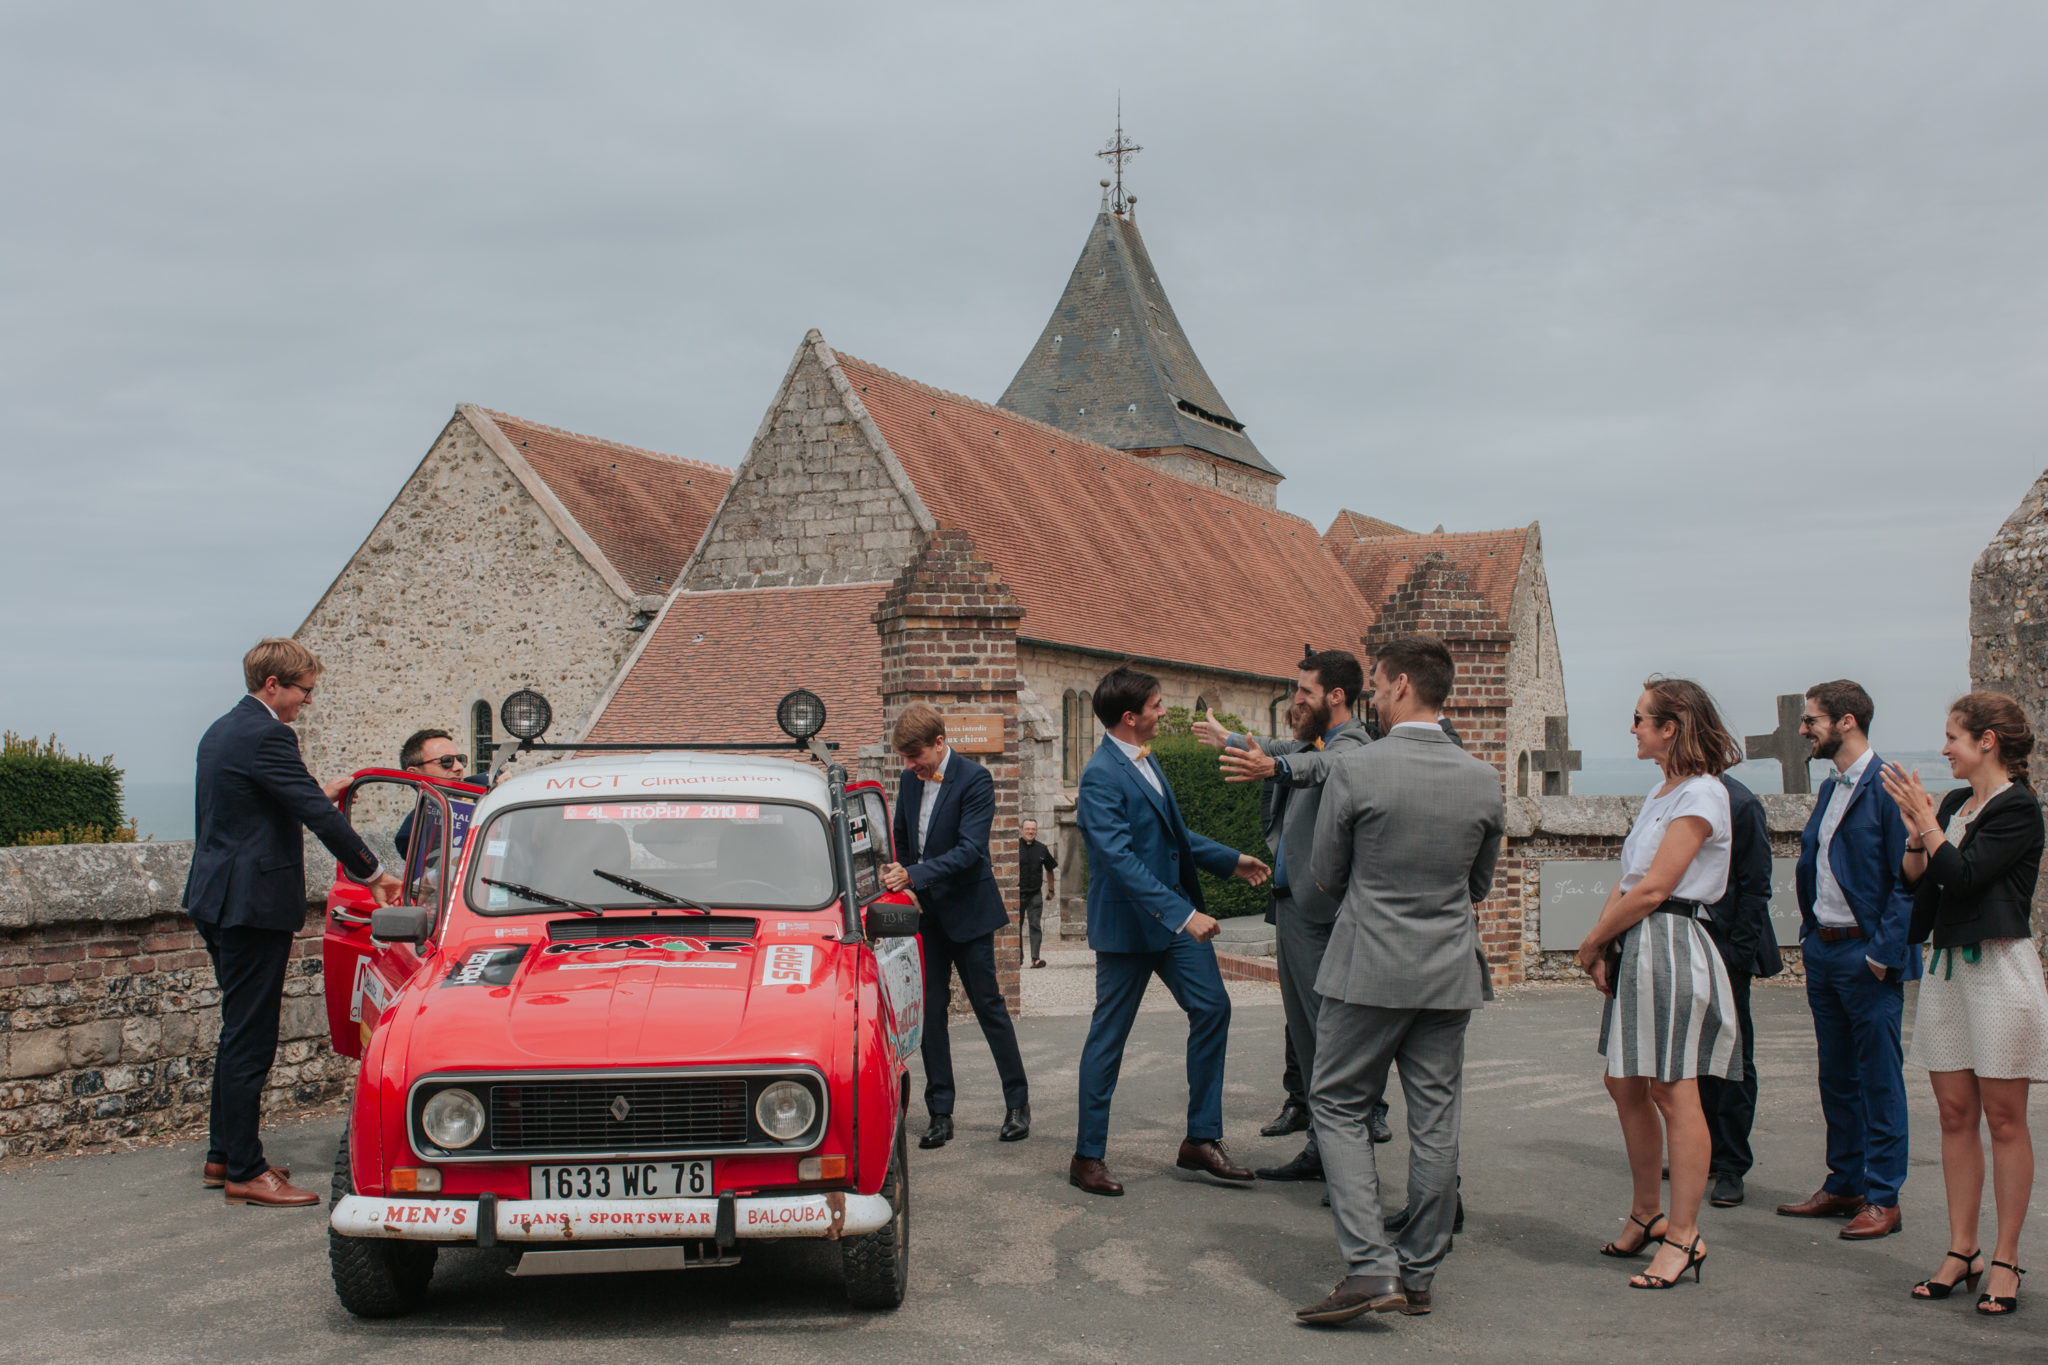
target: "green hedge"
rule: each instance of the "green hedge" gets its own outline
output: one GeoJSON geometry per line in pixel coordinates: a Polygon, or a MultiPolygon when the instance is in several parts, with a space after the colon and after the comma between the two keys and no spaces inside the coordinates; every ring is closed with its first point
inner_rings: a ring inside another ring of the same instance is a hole
{"type": "MultiPolygon", "coordinates": [[[[1226,783],[1219,770],[1218,753],[1187,734],[1169,734],[1164,724],[1152,747],[1190,829],[1242,852],[1249,852],[1271,864],[1273,856],[1265,843],[1260,826],[1259,811],[1262,783],[1226,783]]],[[[1218,879],[1203,873],[1200,878],[1208,912],[1220,918],[1264,913],[1269,898],[1266,886],[1253,887],[1237,879],[1218,879]]],[[[1227,723],[1237,718],[1218,716],[1227,723]]]]}
{"type": "Polygon", "coordinates": [[[99,760],[66,754],[55,740],[24,739],[10,731],[0,736],[0,847],[29,842],[31,837],[65,829],[111,831],[124,827],[121,785],[123,774],[108,758],[99,760]]]}

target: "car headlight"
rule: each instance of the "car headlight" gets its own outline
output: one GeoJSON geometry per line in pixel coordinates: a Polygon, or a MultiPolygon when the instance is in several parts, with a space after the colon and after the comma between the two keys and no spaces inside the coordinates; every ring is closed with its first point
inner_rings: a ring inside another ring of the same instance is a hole
{"type": "Polygon", "coordinates": [[[756,1120],[765,1134],[778,1141],[789,1141],[800,1137],[811,1128],[817,1114],[817,1104],[809,1088],[795,1082],[785,1080],[772,1083],[762,1090],[755,1105],[756,1120]]]}
{"type": "Polygon", "coordinates": [[[464,1089],[454,1088],[439,1091],[426,1101],[421,1112],[421,1125],[428,1139],[443,1149],[458,1150],[473,1144],[482,1134],[485,1124],[485,1115],[482,1105],[472,1093],[464,1089]]]}

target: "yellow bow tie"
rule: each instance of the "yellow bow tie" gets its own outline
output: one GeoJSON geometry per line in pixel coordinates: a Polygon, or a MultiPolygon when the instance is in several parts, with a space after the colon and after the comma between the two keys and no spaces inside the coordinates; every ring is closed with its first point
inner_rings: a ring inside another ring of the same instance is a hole
{"type": "Polygon", "coordinates": [[[1152,751],[1149,744],[1140,746],[1133,758],[1134,762],[1141,761],[1149,757],[1152,751]]]}
{"type": "Polygon", "coordinates": [[[1325,746],[1324,740],[1318,738],[1312,743],[1312,748],[1316,750],[1323,750],[1325,746]]]}
{"type": "Polygon", "coordinates": [[[943,772],[936,772],[929,778],[924,780],[934,784],[943,782],[943,772]]]}

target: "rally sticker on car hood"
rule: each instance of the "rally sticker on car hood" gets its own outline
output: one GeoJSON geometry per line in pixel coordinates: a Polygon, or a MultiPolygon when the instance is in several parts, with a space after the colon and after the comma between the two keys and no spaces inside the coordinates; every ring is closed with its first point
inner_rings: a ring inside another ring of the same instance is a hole
{"type": "Polygon", "coordinates": [[[477,949],[470,952],[448,975],[443,983],[444,987],[479,985],[502,986],[510,984],[520,962],[529,950],[528,945],[510,945],[477,949]]]}
{"type": "Polygon", "coordinates": [[[807,985],[811,983],[813,959],[816,951],[811,945],[775,943],[767,946],[761,951],[762,970],[761,985],[807,985]]]}

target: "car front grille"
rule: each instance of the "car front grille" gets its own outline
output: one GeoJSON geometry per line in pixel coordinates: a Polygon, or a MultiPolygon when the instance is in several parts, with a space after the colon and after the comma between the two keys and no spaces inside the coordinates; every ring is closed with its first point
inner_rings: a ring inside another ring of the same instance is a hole
{"type": "Polygon", "coordinates": [[[605,1078],[500,1082],[490,1087],[488,1145],[494,1152],[611,1153],[661,1152],[746,1145],[750,1139],[749,1086],[744,1076],[691,1077],[605,1078]]]}

